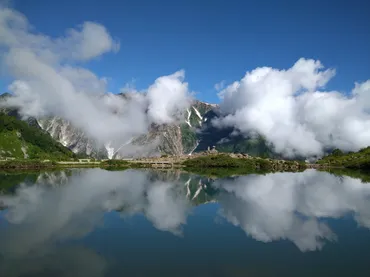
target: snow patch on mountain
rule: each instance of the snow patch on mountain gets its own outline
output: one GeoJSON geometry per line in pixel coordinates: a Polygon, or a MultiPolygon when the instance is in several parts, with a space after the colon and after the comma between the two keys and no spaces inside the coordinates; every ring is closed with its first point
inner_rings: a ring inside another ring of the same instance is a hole
{"type": "Polygon", "coordinates": [[[187,110],[187,120],[184,121],[190,126],[188,127],[192,127],[191,123],[190,122],[191,111],[188,109],[187,110]]]}
{"type": "Polygon", "coordinates": [[[198,110],[193,106],[194,107],[192,107],[201,121],[203,118],[198,110]]]}
{"type": "Polygon", "coordinates": [[[191,156],[194,151],[195,151],[199,144],[199,141],[196,141],[196,145],[194,147],[189,153],[188,155],[191,156]]]}

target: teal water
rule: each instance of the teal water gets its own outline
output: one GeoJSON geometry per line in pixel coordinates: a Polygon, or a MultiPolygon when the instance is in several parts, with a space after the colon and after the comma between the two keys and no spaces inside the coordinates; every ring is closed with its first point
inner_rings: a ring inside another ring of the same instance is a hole
{"type": "Polygon", "coordinates": [[[370,183],[355,178],[310,170],[298,173],[276,173],[211,179],[181,172],[163,172],[132,170],[122,171],[107,171],[100,169],[81,169],[53,172],[18,174],[1,173],[0,178],[0,276],[209,276],[370,276],[370,183]]]}

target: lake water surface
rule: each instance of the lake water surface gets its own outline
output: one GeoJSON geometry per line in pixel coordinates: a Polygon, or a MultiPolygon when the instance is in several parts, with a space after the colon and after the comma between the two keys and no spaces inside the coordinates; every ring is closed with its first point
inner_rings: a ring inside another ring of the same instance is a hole
{"type": "Polygon", "coordinates": [[[274,173],[262,175],[255,174],[215,179],[179,172],[161,172],[140,170],[110,171],[99,169],[78,169],[62,171],[24,174],[0,173],[0,276],[162,276],[337,276],[370,276],[370,184],[355,178],[311,170],[297,173],[274,173]]]}

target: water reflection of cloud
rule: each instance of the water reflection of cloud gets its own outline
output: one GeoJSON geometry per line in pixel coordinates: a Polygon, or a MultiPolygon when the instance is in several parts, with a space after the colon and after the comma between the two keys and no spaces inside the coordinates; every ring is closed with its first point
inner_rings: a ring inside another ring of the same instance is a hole
{"type": "Polygon", "coordinates": [[[147,194],[148,204],[145,208],[145,213],[147,217],[154,225],[157,229],[162,230],[167,230],[172,232],[175,234],[181,234],[180,226],[186,223],[187,212],[189,205],[181,186],[177,186],[177,189],[173,187],[173,185],[163,182],[155,182],[153,186],[149,187],[147,194]]]}
{"type": "Polygon", "coordinates": [[[299,173],[276,173],[264,175],[251,175],[238,177],[231,179],[217,180],[213,185],[221,189],[218,199],[221,205],[221,214],[231,223],[242,228],[247,234],[259,241],[268,242],[281,239],[286,239],[291,241],[302,251],[321,249],[326,240],[333,240],[337,237],[325,222],[325,218],[337,218],[352,212],[359,225],[370,228],[370,184],[361,182],[361,180],[344,176],[340,177],[328,173],[309,170],[299,173]]]}
{"type": "Polygon", "coordinates": [[[168,183],[163,181],[151,181],[149,172],[139,171],[125,171],[111,172],[98,169],[93,169],[80,172],[70,177],[68,184],[61,186],[49,186],[39,183],[32,186],[20,186],[14,195],[8,195],[0,196],[0,200],[9,208],[5,216],[10,224],[5,228],[0,228],[0,239],[1,245],[0,254],[7,256],[16,256],[25,255],[31,251],[44,248],[55,242],[84,236],[101,222],[105,211],[119,208],[123,214],[144,213],[154,226],[161,230],[169,231],[175,234],[180,234],[181,225],[185,223],[189,206],[184,190],[179,190],[175,182],[168,183]]]}
{"type": "MultiPolygon", "coordinates": [[[[9,208],[4,215],[10,224],[4,228],[0,228],[0,256],[13,257],[25,256],[35,250],[39,252],[48,250],[53,243],[83,237],[101,223],[105,211],[118,210],[123,218],[139,213],[143,214],[158,229],[180,235],[190,209],[189,176],[183,179],[162,175],[158,176],[152,172],[132,170],[113,172],[96,169],[76,171],[70,175],[51,176],[40,178],[35,185],[20,186],[14,195],[0,195],[0,201],[9,208]]],[[[349,177],[339,177],[323,172],[309,170],[299,173],[278,173],[263,175],[252,175],[216,180],[212,186],[220,191],[214,196],[220,204],[220,213],[231,223],[242,228],[247,234],[259,241],[268,242],[283,239],[290,240],[302,251],[321,249],[326,241],[336,240],[336,235],[325,221],[328,218],[339,218],[351,212],[359,225],[370,228],[370,185],[349,177]]],[[[196,195],[200,187],[197,182],[191,193],[196,195]]]]}

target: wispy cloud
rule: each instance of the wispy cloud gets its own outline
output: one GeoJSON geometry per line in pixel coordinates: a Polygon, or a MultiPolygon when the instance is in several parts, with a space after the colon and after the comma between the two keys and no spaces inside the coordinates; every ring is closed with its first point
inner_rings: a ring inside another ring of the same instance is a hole
{"type": "Polygon", "coordinates": [[[226,81],[224,80],[222,80],[222,81],[214,85],[215,90],[219,91],[223,89],[224,89],[225,85],[226,85],[226,81]]]}

